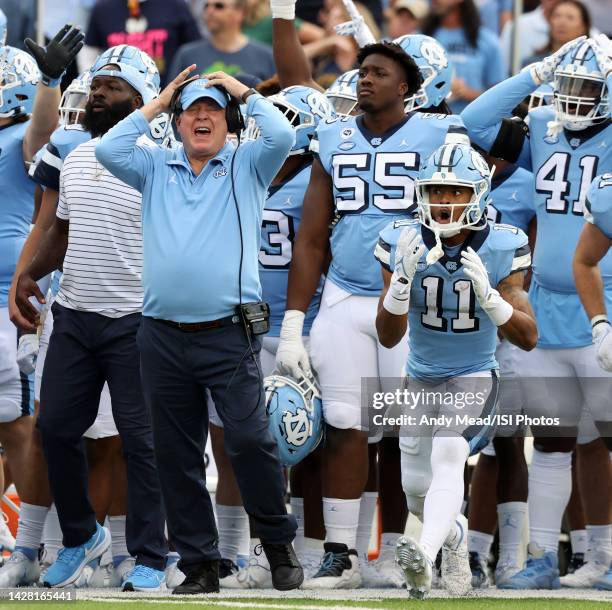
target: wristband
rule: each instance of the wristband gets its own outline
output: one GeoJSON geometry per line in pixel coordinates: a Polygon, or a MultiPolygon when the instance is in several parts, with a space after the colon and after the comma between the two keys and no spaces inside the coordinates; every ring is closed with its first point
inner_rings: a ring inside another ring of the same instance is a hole
{"type": "Polygon", "coordinates": [[[285,1],[271,0],[270,4],[272,17],[274,19],[278,18],[288,20],[295,20],[295,2],[292,0],[289,2],[285,1]]]}
{"type": "Polygon", "coordinates": [[[408,313],[409,307],[409,298],[410,292],[408,291],[404,294],[405,298],[399,298],[393,294],[394,292],[391,286],[383,298],[383,308],[393,315],[404,315],[408,313]]]}
{"type": "Polygon", "coordinates": [[[508,322],[512,317],[514,310],[513,306],[502,298],[498,291],[492,289],[487,298],[487,303],[483,307],[483,308],[493,323],[499,327],[508,322]]]}
{"type": "Polygon", "coordinates": [[[43,74],[41,74],[41,83],[50,88],[54,88],[58,87],[61,83],[64,74],[57,78],[53,79],[43,74]]]}
{"type": "Polygon", "coordinates": [[[605,314],[599,314],[594,316],[591,320],[591,325],[592,329],[599,324],[604,323],[610,324],[609,320],[605,314]]]}

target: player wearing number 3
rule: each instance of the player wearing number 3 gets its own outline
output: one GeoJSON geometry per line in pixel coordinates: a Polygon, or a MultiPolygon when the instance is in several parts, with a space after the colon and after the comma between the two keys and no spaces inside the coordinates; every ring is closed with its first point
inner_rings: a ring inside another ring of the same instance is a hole
{"type": "Polygon", "coordinates": [[[443,142],[448,126],[461,124],[458,117],[413,113],[422,80],[418,67],[399,45],[391,43],[378,43],[363,47],[359,56],[358,102],[363,115],[320,123],[311,146],[315,156],[300,227],[295,243],[289,276],[286,313],[283,321],[277,355],[277,366],[281,372],[299,378],[311,365],[302,341],[302,327],[306,311],[327,263],[331,247],[331,260],[319,310],[310,334],[310,354],[320,382],[327,433],[323,462],[323,511],[326,530],[325,558],[315,576],[303,584],[304,588],[357,588],[362,581],[355,549],[361,499],[368,475],[368,412],[361,409],[361,383],[363,378],[397,377],[406,358],[407,346],[403,344],[390,351],[378,343],[375,326],[377,300],[382,284],[378,266],[372,255],[380,230],[391,220],[410,217],[415,210],[414,183],[421,161],[443,142]]]}
{"type": "MultiPolygon", "coordinates": [[[[600,387],[596,380],[604,375],[597,363],[590,322],[581,304],[572,272],[572,260],[584,223],[583,209],[588,189],[595,176],[612,170],[612,125],[610,119],[609,88],[612,81],[612,44],[605,36],[594,39],[577,39],[565,45],[557,52],[486,92],[463,111],[462,116],[472,140],[492,154],[518,164],[533,172],[535,179],[534,203],[537,219],[537,233],[530,296],[538,324],[539,345],[524,361],[538,378],[564,377],[563,385],[542,384],[538,387],[531,383],[525,406],[528,416],[542,415],[545,408],[563,414],[567,431],[533,428],[534,450],[529,475],[530,556],[526,568],[499,586],[514,589],[551,589],[560,587],[557,551],[561,520],[571,493],[571,455],[575,445],[575,430],[583,408],[589,409],[602,437],[606,436],[605,422],[610,422],[609,400],[602,400],[600,387]],[[535,109],[528,114],[528,125],[510,117],[513,107],[543,83],[553,84],[553,104],[535,109]],[[572,387],[567,387],[570,379],[576,380],[572,387]]],[[[593,499],[585,497],[585,511],[588,524],[607,531],[594,542],[592,559],[580,586],[590,587],[607,569],[612,558],[608,509],[612,502],[609,483],[601,482],[593,499]]],[[[612,254],[606,254],[600,264],[608,308],[612,302],[612,254]]]]}
{"type": "Polygon", "coordinates": [[[394,221],[382,231],[374,254],[383,266],[384,287],[380,299],[376,325],[381,344],[391,348],[402,340],[409,320],[409,355],[406,367],[408,390],[453,393],[453,404],[425,405],[412,414],[450,417],[448,426],[402,430],[400,437],[402,483],[410,511],[424,522],[420,542],[402,536],[397,543],[396,558],[405,573],[411,597],[423,598],[431,588],[432,568],[439,550],[443,549],[442,576],[444,587],[453,595],[464,595],[471,587],[471,574],[467,550],[467,521],[461,513],[464,465],[469,455],[479,452],[493,436],[494,426],[468,425],[454,419],[458,413],[478,418],[496,414],[498,393],[498,365],[495,359],[497,332],[526,351],[534,348],[537,340],[537,326],[523,287],[524,274],[531,262],[526,234],[514,227],[487,223],[485,209],[490,200],[490,170],[482,157],[470,147],[467,135],[450,132],[445,143],[425,163],[416,182],[419,219],[394,221]],[[470,407],[458,402],[464,392],[480,393],[481,398],[470,407]]]}

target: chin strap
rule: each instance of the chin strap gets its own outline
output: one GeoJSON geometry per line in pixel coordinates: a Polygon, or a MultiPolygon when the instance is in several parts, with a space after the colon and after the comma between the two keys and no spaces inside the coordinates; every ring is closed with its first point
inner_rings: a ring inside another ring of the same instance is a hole
{"type": "Polygon", "coordinates": [[[434,234],[436,242],[435,246],[431,249],[429,251],[426,256],[426,261],[427,265],[432,265],[436,263],[444,254],[441,242],[439,230],[431,230],[434,234]]]}

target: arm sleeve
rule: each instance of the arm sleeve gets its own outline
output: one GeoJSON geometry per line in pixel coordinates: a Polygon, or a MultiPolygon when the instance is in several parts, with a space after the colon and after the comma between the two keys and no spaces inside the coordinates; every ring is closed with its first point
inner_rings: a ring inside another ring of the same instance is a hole
{"type": "Polygon", "coordinates": [[[96,159],[115,176],[130,186],[141,192],[144,188],[147,175],[152,172],[153,166],[152,149],[136,145],[138,138],[149,130],[149,125],[140,110],[136,110],[127,117],[118,123],[103,136],[96,147],[96,159]]]}
{"type": "Polygon", "coordinates": [[[261,135],[250,147],[250,164],[263,184],[268,185],[279,170],[287,157],[295,140],[295,134],[291,125],[279,110],[269,101],[259,94],[254,93],[247,98],[247,117],[253,117],[260,130],[261,135]]]}
{"type": "MultiPolygon", "coordinates": [[[[471,140],[486,150],[489,151],[497,139],[504,119],[512,116],[512,111],[522,100],[533,92],[537,87],[533,80],[529,71],[523,71],[517,75],[507,79],[485,92],[465,108],[461,115],[471,140]]],[[[515,161],[527,169],[531,169],[529,139],[525,137],[520,153],[515,161]]]]}

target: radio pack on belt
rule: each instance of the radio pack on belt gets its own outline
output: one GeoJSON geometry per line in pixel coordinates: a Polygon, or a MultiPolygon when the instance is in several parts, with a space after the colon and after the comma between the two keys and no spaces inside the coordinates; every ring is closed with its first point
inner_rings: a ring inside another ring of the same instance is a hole
{"type": "Polygon", "coordinates": [[[237,309],[241,318],[245,331],[251,330],[254,335],[266,334],[269,330],[269,326],[270,309],[268,303],[264,301],[252,302],[239,305],[237,309]]]}

